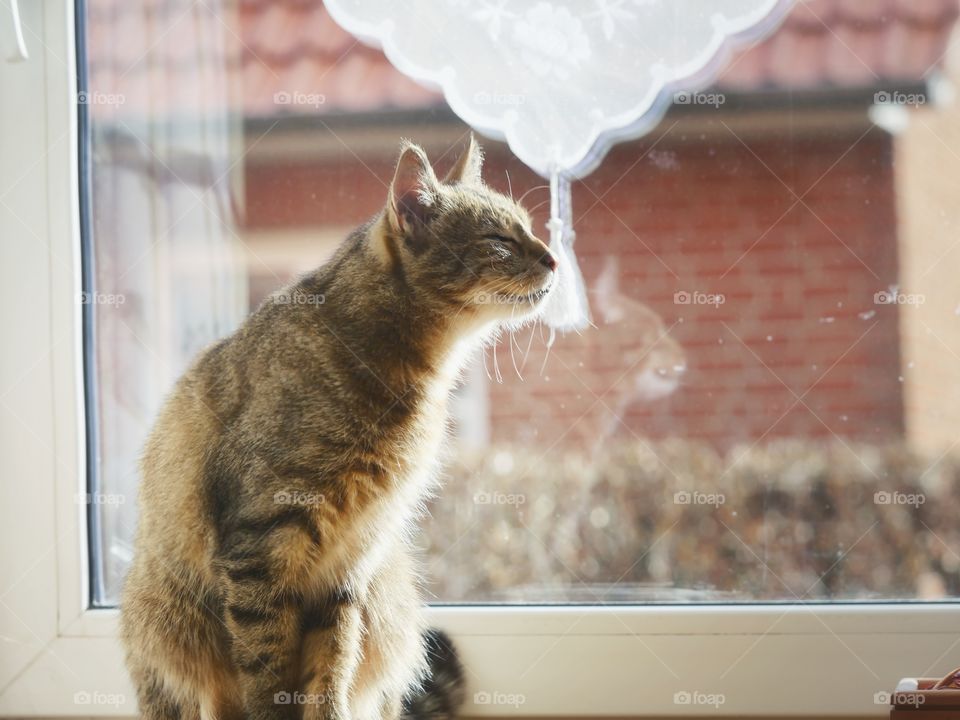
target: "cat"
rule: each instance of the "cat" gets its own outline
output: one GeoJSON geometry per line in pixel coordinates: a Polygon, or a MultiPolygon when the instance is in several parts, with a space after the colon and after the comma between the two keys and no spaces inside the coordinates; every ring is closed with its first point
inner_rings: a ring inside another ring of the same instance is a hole
{"type": "Polygon", "coordinates": [[[554,283],[558,261],[534,234],[525,208],[482,183],[482,152],[471,137],[468,147],[441,182],[421,147],[404,140],[384,210],[348,236],[329,262],[265,301],[235,333],[204,351],[178,381],[160,412],[143,452],[139,526],[121,605],[121,635],[143,718],[382,720],[452,717],[464,696],[462,667],[448,636],[423,626],[417,569],[408,543],[411,524],[435,483],[435,460],[446,429],[446,400],[469,354],[503,327],[519,325],[538,315],[554,283]]]}

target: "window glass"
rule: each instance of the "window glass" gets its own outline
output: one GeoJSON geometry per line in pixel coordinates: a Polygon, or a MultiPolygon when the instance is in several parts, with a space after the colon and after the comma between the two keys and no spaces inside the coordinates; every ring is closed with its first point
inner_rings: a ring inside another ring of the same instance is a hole
{"type": "MultiPolygon", "coordinates": [[[[960,593],[960,538],[954,516],[960,494],[960,296],[957,287],[960,168],[960,111],[952,98],[954,4],[927,12],[899,3],[881,18],[840,4],[817,16],[802,3],[769,38],[732,56],[715,86],[678,97],[662,123],[644,138],[616,146],[596,171],[573,187],[576,249],[588,288],[594,326],[549,344],[539,325],[505,335],[471,364],[451,404],[454,421],[444,487],[419,532],[430,599],[440,602],[712,602],[945,599],[960,593]]],[[[89,123],[90,283],[84,297],[89,336],[94,602],[116,604],[136,529],[137,458],[164,395],[198,350],[234,330],[272,291],[324,261],[348,232],[382,208],[401,137],[422,143],[441,174],[451,165],[469,133],[440,97],[399,74],[382,55],[337,28],[320,3],[210,0],[137,3],[86,0],[86,87],[78,99],[89,123]]],[[[501,144],[483,138],[486,182],[523,200],[542,228],[548,213],[548,189],[501,144]]]]}

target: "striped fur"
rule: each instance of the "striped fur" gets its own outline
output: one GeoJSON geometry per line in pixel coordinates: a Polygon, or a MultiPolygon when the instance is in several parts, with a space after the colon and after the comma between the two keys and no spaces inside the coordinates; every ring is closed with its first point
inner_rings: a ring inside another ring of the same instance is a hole
{"type": "Polygon", "coordinates": [[[153,720],[318,718],[395,720],[400,717],[450,718],[462,698],[462,673],[448,638],[423,631],[417,569],[407,543],[410,525],[434,481],[434,462],[445,431],[447,397],[468,354],[505,323],[520,323],[536,314],[556,264],[544,244],[533,235],[528,214],[515,202],[487,188],[480,179],[481,154],[472,142],[445,180],[439,181],[420,147],[404,142],[384,211],[350,235],[329,262],[265,302],[235,333],[202,353],[178,382],[158,416],[143,455],[139,526],[134,558],[122,599],[122,634],[143,717],[153,720]]]}

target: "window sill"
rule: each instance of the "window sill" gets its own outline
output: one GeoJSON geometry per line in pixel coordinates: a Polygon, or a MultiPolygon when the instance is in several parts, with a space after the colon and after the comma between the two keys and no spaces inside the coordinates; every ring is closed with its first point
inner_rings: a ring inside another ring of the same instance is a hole
{"type": "MultiPolygon", "coordinates": [[[[891,690],[903,674],[938,674],[956,663],[946,657],[958,640],[942,628],[958,625],[960,608],[951,604],[930,605],[832,605],[553,607],[431,607],[430,621],[452,633],[463,655],[468,679],[467,717],[681,717],[699,714],[715,717],[886,717],[887,706],[875,703],[875,694],[891,690]]],[[[115,633],[118,614],[115,610],[89,610],[44,648],[0,697],[0,716],[131,716],[137,713],[115,633]]]]}

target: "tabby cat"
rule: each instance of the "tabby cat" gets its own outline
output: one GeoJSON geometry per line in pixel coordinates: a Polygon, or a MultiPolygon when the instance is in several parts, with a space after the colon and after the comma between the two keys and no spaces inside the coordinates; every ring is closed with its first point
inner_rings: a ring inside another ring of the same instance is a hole
{"type": "Polygon", "coordinates": [[[204,351],[177,383],[160,413],[143,453],[139,524],[135,553],[122,598],[122,636],[142,715],[149,720],[310,718],[348,720],[451,717],[464,697],[462,668],[446,635],[423,628],[417,571],[407,542],[411,523],[433,483],[435,459],[446,427],[446,399],[468,354],[505,324],[518,324],[536,315],[549,291],[557,265],[522,206],[482,184],[482,154],[471,137],[469,147],[441,182],[420,147],[404,141],[384,210],[347,238],[329,262],[263,303],[235,333],[204,351]]]}

